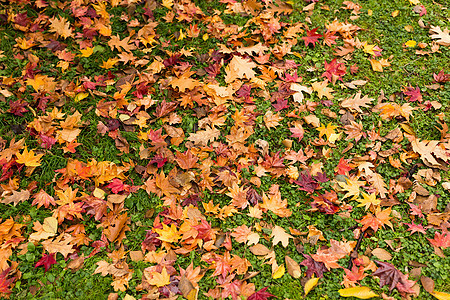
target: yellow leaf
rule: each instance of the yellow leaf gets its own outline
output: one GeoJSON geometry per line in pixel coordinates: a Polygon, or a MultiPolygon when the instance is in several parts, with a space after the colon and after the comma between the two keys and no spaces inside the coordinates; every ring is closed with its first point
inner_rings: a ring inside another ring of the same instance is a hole
{"type": "Polygon", "coordinates": [[[395,17],[394,18],[398,16],[399,14],[399,10],[394,10],[396,11],[393,11],[391,15],[393,16],[391,17],[395,17]]]}
{"type": "Polygon", "coordinates": [[[383,70],[382,66],[380,62],[374,59],[368,59],[370,60],[373,71],[379,72],[383,72],[383,70]]]}
{"type": "Polygon", "coordinates": [[[376,198],[376,194],[374,193],[369,195],[365,193],[362,193],[363,197],[363,199],[355,199],[362,204],[357,205],[357,207],[361,207],[364,206],[366,211],[371,205],[375,206],[378,206],[381,202],[381,200],[377,199],[376,198]]]}
{"type": "Polygon", "coordinates": [[[174,3],[173,4],[173,0],[162,0],[162,5],[167,8],[170,9],[171,9],[174,3]]]}
{"type": "Polygon", "coordinates": [[[82,100],[88,97],[89,95],[89,93],[79,93],[74,97],[74,101],[77,102],[82,100]]]}
{"type": "Polygon", "coordinates": [[[440,300],[450,300],[450,294],[443,292],[435,291],[434,290],[431,294],[436,298],[440,300]]]}
{"type": "Polygon", "coordinates": [[[420,1],[418,0],[409,0],[410,4],[413,5],[419,5],[420,3],[420,1]]]}
{"type": "Polygon", "coordinates": [[[284,265],[280,265],[282,266],[278,266],[278,267],[272,275],[273,279],[277,279],[282,277],[283,276],[285,272],[285,268],[284,265]]]}
{"type": "Polygon", "coordinates": [[[79,56],[84,57],[88,57],[92,55],[93,53],[93,47],[91,48],[92,47],[88,47],[84,49],[80,49],[81,55],[79,56]]]}
{"type": "Polygon", "coordinates": [[[371,290],[370,288],[363,286],[358,286],[360,287],[355,287],[338,290],[341,297],[355,297],[361,299],[368,299],[373,297],[377,297],[378,295],[372,291],[371,290]]]}
{"type": "Polygon", "coordinates": [[[45,154],[41,154],[35,155],[35,154],[33,150],[28,151],[26,146],[22,154],[18,153],[16,154],[17,158],[16,162],[19,163],[26,165],[24,166],[35,167],[40,166],[40,158],[45,154]]]}
{"type": "Polygon", "coordinates": [[[57,233],[58,223],[57,219],[53,217],[48,217],[44,219],[43,226],[42,226],[44,231],[50,233],[55,234],[57,233]]]}
{"type": "Polygon", "coordinates": [[[163,229],[155,229],[155,231],[161,236],[157,237],[162,241],[164,241],[170,243],[177,242],[180,237],[180,236],[177,230],[176,225],[172,223],[170,227],[165,224],[163,224],[163,229]]]}
{"type": "Polygon", "coordinates": [[[113,58],[109,58],[107,61],[103,62],[102,66],[101,67],[105,69],[109,69],[113,67],[119,60],[120,59],[113,58]]]}
{"type": "Polygon", "coordinates": [[[161,273],[155,272],[151,272],[152,278],[148,280],[148,283],[155,286],[160,287],[170,284],[170,277],[167,272],[166,267],[163,267],[161,273]]]}
{"type": "Polygon", "coordinates": [[[416,43],[417,45],[416,41],[412,40],[407,41],[405,44],[407,47],[415,47],[416,43]]]}
{"type": "Polygon", "coordinates": [[[321,137],[324,135],[328,136],[327,137],[327,140],[329,140],[332,135],[335,134],[334,130],[339,127],[337,126],[331,125],[331,123],[329,123],[326,128],[324,125],[322,125],[318,128],[317,129],[319,132],[319,137],[321,137]]]}
{"type": "Polygon", "coordinates": [[[305,291],[305,296],[316,286],[319,280],[319,278],[314,278],[314,277],[310,279],[305,283],[304,289],[305,291]]]}

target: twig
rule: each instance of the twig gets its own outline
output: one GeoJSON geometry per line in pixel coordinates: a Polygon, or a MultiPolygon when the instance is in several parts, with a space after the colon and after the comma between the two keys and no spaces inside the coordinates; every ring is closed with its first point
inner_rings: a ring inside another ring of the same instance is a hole
{"type": "Polygon", "coordinates": [[[350,260],[348,266],[348,268],[350,271],[353,265],[353,259],[352,257],[355,252],[356,254],[361,244],[363,238],[367,229],[360,234],[360,235],[358,239],[357,243],[355,247],[350,255],[350,260]]]}

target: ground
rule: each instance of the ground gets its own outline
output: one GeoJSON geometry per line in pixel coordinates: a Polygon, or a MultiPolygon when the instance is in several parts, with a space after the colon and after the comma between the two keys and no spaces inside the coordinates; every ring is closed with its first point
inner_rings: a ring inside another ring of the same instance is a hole
{"type": "Polygon", "coordinates": [[[17,0],[0,2],[0,297],[15,299],[231,299],[334,299],[342,297],[397,299],[450,299],[450,232],[450,171],[450,135],[447,124],[450,119],[450,15],[446,1],[410,0],[355,1],[301,0],[196,1],[184,0],[37,1],[17,0]]]}

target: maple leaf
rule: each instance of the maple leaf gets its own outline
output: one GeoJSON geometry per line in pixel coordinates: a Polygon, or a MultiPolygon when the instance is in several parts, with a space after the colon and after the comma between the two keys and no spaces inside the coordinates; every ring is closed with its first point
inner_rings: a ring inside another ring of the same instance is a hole
{"type": "Polygon", "coordinates": [[[337,63],[337,59],[333,59],[329,64],[326,60],[324,63],[325,67],[325,71],[322,75],[322,77],[326,77],[329,81],[334,83],[336,80],[340,80],[343,81],[342,76],[346,74],[346,68],[344,63],[337,63]],[[337,79],[333,80],[334,75],[337,79]]]}
{"type": "Polygon", "coordinates": [[[371,214],[370,213],[363,217],[362,221],[357,221],[363,225],[362,231],[364,231],[368,228],[370,227],[371,228],[376,232],[380,227],[384,227],[384,225],[388,225],[388,226],[392,227],[392,225],[389,220],[393,217],[390,217],[391,210],[390,206],[389,208],[383,211],[380,210],[375,213],[375,216],[371,214]]]}
{"type": "Polygon", "coordinates": [[[380,278],[380,287],[383,287],[384,285],[388,285],[390,291],[396,287],[402,292],[408,292],[411,286],[411,281],[407,279],[409,277],[402,273],[391,264],[386,262],[376,261],[375,259],[375,263],[380,267],[371,275],[376,276],[380,278]]]}
{"type": "Polygon", "coordinates": [[[319,188],[319,185],[313,177],[307,172],[302,172],[297,180],[293,181],[301,187],[298,189],[305,191],[309,193],[313,193],[315,190],[319,188]]]}
{"type": "Polygon", "coordinates": [[[348,174],[348,172],[352,170],[353,168],[348,163],[352,160],[347,160],[342,157],[341,158],[335,170],[337,169],[337,174],[343,175],[348,174]]]}
{"type": "Polygon", "coordinates": [[[327,33],[326,31],[323,36],[324,38],[323,44],[325,45],[325,44],[330,47],[332,47],[333,44],[337,44],[335,40],[336,39],[339,37],[333,34],[337,33],[336,32],[328,30],[327,29],[327,33]]]}
{"type": "Polygon", "coordinates": [[[25,148],[22,154],[18,153],[16,153],[17,158],[15,162],[23,164],[26,166],[31,167],[36,167],[41,165],[40,163],[40,159],[44,154],[35,154],[33,150],[28,151],[26,145],[25,148]]]}
{"type": "Polygon", "coordinates": [[[161,229],[155,229],[155,230],[159,235],[158,239],[162,241],[170,243],[174,243],[178,241],[179,240],[181,236],[178,231],[175,224],[173,222],[170,227],[165,224],[162,224],[163,228],[161,229]]]}
{"type": "Polygon", "coordinates": [[[416,224],[412,222],[411,224],[407,223],[403,223],[403,224],[408,226],[407,232],[408,231],[410,231],[412,235],[413,234],[416,232],[418,232],[422,233],[426,235],[426,231],[422,224],[416,224]]]}
{"type": "Polygon", "coordinates": [[[55,206],[56,204],[54,198],[48,194],[42,189],[39,192],[33,195],[34,201],[33,199],[32,205],[37,205],[37,208],[39,208],[42,206],[44,206],[46,208],[48,208],[50,204],[51,205],[55,206]]]}
{"type": "Polygon", "coordinates": [[[446,232],[440,233],[436,231],[433,239],[429,239],[427,238],[433,246],[438,247],[440,247],[444,249],[450,247],[450,233],[448,232],[446,232]]]}
{"type": "Polygon", "coordinates": [[[268,292],[267,291],[268,287],[265,287],[260,290],[254,293],[247,298],[247,300],[266,300],[270,298],[270,297],[274,297],[277,298],[277,297],[273,295],[268,292]]]}
{"type": "Polygon", "coordinates": [[[334,130],[339,127],[334,125],[331,124],[331,123],[327,123],[329,124],[325,127],[322,123],[320,127],[316,128],[319,132],[319,137],[321,137],[324,135],[328,136],[327,137],[327,139],[331,139],[329,138],[334,134],[335,134],[334,130]]]}
{"type": "Polygon", "coordinates": [[[60,36],[64,38],[73,37],[73,31],[71,27],[70,29],[70,22],[63,17],[59,17],[58,19],[56,18],[51,18],[50,21],[50,32],[54,32],[60,36]]]}
{"type": "Polygon", "coordinates": [[[287,200],[281,200],[281,194],[279,190],[277,185],[275,189],[274,187],[274,193],[270,194],[269,198],[264,192],[262,198],[263,202],[264,203],[260,204],[261,209],[269,210],[273,212],[275,214],[280,217],[288,217],[292,214],[291,210],[287,208],[287,200]]]}
{"type": "Polygon", "coordinates": [[[304,135],[304,130],[301,124],[297,122],[294,125],[294,127],[288,129],[291,131],[292,135],[289,137],[294,137],[298,138],[299,142],[301,141],[304,135]]]}
{"type": "Polygon", "coordinates": [[[57,263],[55,258],[56,254],[54,253],[48,253],[50,254],[43,255],[41,259],[36,263],[35,268],[42,266],[45,268],[45,272],[46,272],[50,269],[52,265],[57,263]]]}
{"type": "Polygon", "coordinates": [[[436,152],[438,147],[439,141],[435,140],[430,141],[426,140],[419,141],[419,139],[415,138],[414,139],[411,143],[412,148],[414,152],[420,154],[422,160],[434,166],[436,166],[440,165],[437,160],[436,160],[432,154],[435,150],[436,152]]]}
{"type": "Polygon", "coordinates": [[[363,195],[363,199],[358,198],[358,199],[355,200],[361,203],[356,207],[360,207],[364,206],[366,211],[368,209],[372,206],[375,207],[379,205],[381,202],[381,200],[377,199],[376,198],[376,194],[374,193],[370,194],[370,195],[363,192],[362,195],[363,195]]]}
{"type": "Polygon", "coordinates": [[[350,121],[350,124],[344,126],[345,132],[348,136],[347,135],[346,140],[349,140],[353,138],[354,138],[356,143],[357,142],[363,137],[366,137],[366,133],[364,132],[363,131],[363,126],[361,122],[359,124],[353,121],[350,121]]]}
{"type": "Polygon", "coordinates": [[[322,262],[318,262],[313,259],[310,255],[304,254],[302,255],[306,258],[299,264],[307,267],[306,276],[306,278],[311,278],[313,274],[314,274],[319,278],[323,277],[323,273],[330,271],[324,266],[326,265],[322,262]]]}
{"type": "MultiPolygon", "coordinates": [[[[237,78],[241,78],[252,79],[257,74],[253,70],[257,65],[253,61],[234,55],[228,66],[233,72],[237,78]]],[[[231,80],[227,80],[228,83],[231,80]]]]}
{"type": "Polygon", "coordinates": [[[422,96],[419,87],[414,88],[412,87],[407,87],[406,89],[408,90],[404,91],[404,94],[410,97],[408,101],[412,102],[417,101],[421,103],[422,103],[422,96]]]}
{"type": "Polygon", "coordinates": [[[187,170],[195,167],[198,160],[198,157],[193,155],[191,151],[189,150],[187,150],[187,151],[183,153],[177,152],[175,160],[182,169],[187,170]]]}
{"type": "Polygon", "coordinates": [[[162,270],[161,272],[151,272],[150,275],[152,276],[151,278],[147,280],[149,284],[159,287],[165,286],[170,284],[170,277],[165,266],[162,270]]]}
{"type": "Polygon", "coordinates": [[[322,35],[317,33],[316,30],[317,32],[318,27],[311,30],[306,30],[307,37],[302,37],[303,41],[304,39],[305,46],[307,46],[310,44],[312,44],[314,48],[315,46],[315,44],[322,35]]]}
{"type": "Polygon", "coordinates": [[[1,273],[0,274],[0,295],[8,298],[9,296],[12,292],[10,285],[13,283],[16,278],[14,277],[12,277],[8,279],[8,274],[10,273],[11,269],[12,268],[7,268],[1,273]]]}
{"type": "Polygon", "coordinates": [[[348,192],[344,195],[344,199],[345,198],[352,196],[351,200],[355,200],[359,197],[360,191],[360,186],[364,185],[364,182],[351,179],[346,179],[346,182],[338,181],[338,183],[341,187],[343,189],[348,192]]]}

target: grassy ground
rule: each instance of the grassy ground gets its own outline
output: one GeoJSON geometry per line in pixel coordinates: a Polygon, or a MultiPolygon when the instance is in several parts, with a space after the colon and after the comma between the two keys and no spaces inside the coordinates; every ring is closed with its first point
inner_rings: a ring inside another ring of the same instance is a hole
{"type": "Polygon", "coordinates": [[[0,163],[2,167],[0,207],[0,256],[4,262],[0,267],[0,294],[11,299],[193,299],[225,298],[258,299],[255,293],[263,288],[280,299],[337,299],[345,284],[368,287],[381,297],[431,299],[430,287],[420,281],[421,275],[433,279],[436,291],[450,293],[449,260],[449,135],[445,129],[450,119],[450,92],[448,78],[436,80],[432,74],[449,74],[450,46],[431,37],[430,28],[450,28],[450,14],[444,1],[367,1],[356,3],[345,1],[293,2],[249,1],[243,3],[230,1],[112,1],[102,2],[14,1],[8,5],[0,1],[0,163]],[[389,288],[393,275],[385,285],[374,273],[380,259],[389,263],[408,278],[399,280],[408,287],[389,288]],[[323,98],[314,84],[324,82],[326,67],[334,59],[344,67],[341,79],[325,83],[333,91],[323,98]],[[303,38],[312,29],[323,35],[334,20],[342,26],[333,45],[325,45],[323,37],[307,46],[303,38]],[[309,254],[325,272],[306,297],[304,290],[313,268],[301,264],[309,254]],[[316,175],[322,172],[328,179],[309,191],[299,189],[305,181],[299,174],[316,175]],[[345,99],[354,98],[357,93],[374,99],[359,107],[343,105],[345,99]],[[344,117],[361,124],[360,138],[352,138],[344,117]],[[375,218],[363,233],[364,219],[392,208],[388,219],[375,218]],[[379,200],[366,207],[357,207],[365,192],[379,200]],[[290,163],[290,150],[310,156],[307,160],[290,163]],[[412,108],[410,113],[397,109],[383,110],[380,102],[412,108]],[[295,101],[294,85],[309,89],[302,100],[295,101]],[[441,148],[413,147],[415,141],[434,141],[441,148]],[[302,274],[293,275],[285,260],[288,255],[302,274]],[[268,111],[279,115],[278,126],[269,126],[268,111]],[[412,233],[406,223],[423,224],[423,232],[412,233]],[[382,71],[373,69],[370,60],[387,61],[382,71]],[[55,202],[47,206],[37,194],[42,190],[55,202]],[[242,48],[262,43],[262,51],[243,52],[242,48]],[[235,58],[245,58],[247,63],[229,71],[235,58]],[[349,262],[361,266],[359,277],[348,270],[349,262]],[[372,183],[370,174],[379,174],[385,187],[372,183]],[[413,102],[409,92],[418,87],[422,98],[413,102]],[[348,182],[362,182],[348,198],[348,182]],[[294,126],[303,128],[302,138],[292,137],[294,126]],[[257,256],[254,244],[261,245],[269,252],[257,256]],[[200,271],[197,279],[193,270],[182,276],[191,264],[200,271]],[[424,215],[416,215],[409,204],[416,204],[424,215]],[[353,50],[342,56],[334,53],[351,46],[353,50]],[[274,184],[279,186],[281,200],[275,200],[274,184]],[[207,128],[217,129],[216,136],[208,136],[207,128]],[[444,237],[438,246],[434,240],[437,234],[444,237]],[[34,156],[23,157],[25,151],[34,150],[34,156]],[[329,133],[323,130],[326,125],[335,126],[329,133]],[[338,263],[327,270],[324,263],[338,263]],[[245,101],[245,85],[251,89],[245,101]],[[382,248],[384,257],[372,250],[382,248]],[[284,233],[275,234],[278,225],[284,233]],[[12,219],[17,229],[8,225],[12,219]],[[287,244],[273,242],[278,238],[287,244]],[[276,159],[284,158],[276,167],[276,159]]]}

